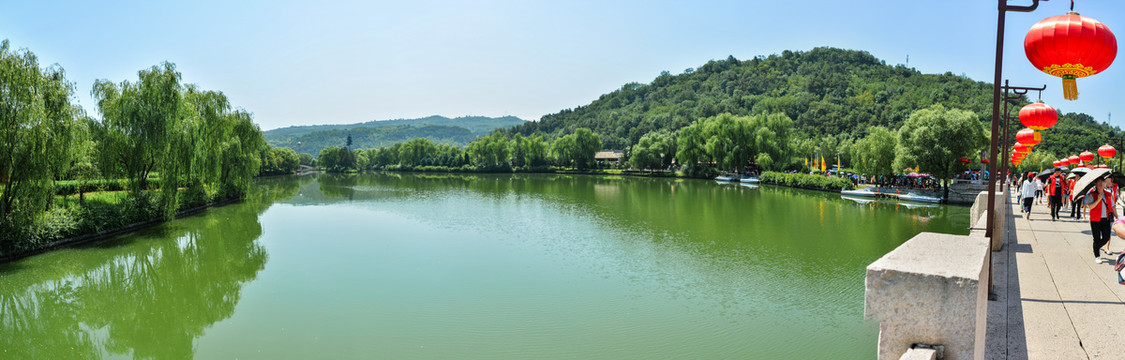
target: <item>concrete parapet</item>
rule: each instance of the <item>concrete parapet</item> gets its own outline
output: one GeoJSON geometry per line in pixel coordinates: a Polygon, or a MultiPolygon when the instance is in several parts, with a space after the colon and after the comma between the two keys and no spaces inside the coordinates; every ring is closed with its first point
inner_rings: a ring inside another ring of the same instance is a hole
{"type": "Polygon", "coordinates": [[[878,359],[899,359],[915,344],[944,345],[944,359],[984,359],[985,332],[987,315],[987,270],[988,242],[982,234],[966,236],[930,233],[921,233],[866,267],[865,316],[878,321],[880,329],[878,352],[878,359]]]}
{"type": "Polygon", "coordinates": [[[996,192],[995,208],[996,212],[992,217],[994,222],[991,246],[992,251],[1000,251],[1003,247],[1004,241],[1007,237],[1007,216],[1009,216],[1010,208],[1008,201],[1010,198],[1008,191],[1008,187],[1004,186],[996,192]]]}
{"type": "Polygon", "coordinates": [[[933,349],[928,349],[914,348],[910,349],[899,358],[899,360],[938,360],[938,352],[933,349]]]}
{"type": "Polygon", "coordinates": [[[970,209],[970,224],[976,225],[981,216],[987,211],[987,188],[985,191],[981,191],[976,195],[974,200],[970,209]]]}

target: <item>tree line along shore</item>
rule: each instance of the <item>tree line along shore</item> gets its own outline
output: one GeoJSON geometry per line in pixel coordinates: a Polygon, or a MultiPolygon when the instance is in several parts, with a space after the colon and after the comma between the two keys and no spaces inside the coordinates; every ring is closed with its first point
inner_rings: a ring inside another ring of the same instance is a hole
{"type": "MultiPolygon", "coordinates": [[[[338,145],[310,154],[268,145],[249,112],[231,104],[224,94],[184,82],[174,64],[166,62],[138,72],[136,80],[97,80],[91,88],[100,118],[91,117],[74,100],[75,88],[59,65],[41,67],[32,51],[11,49],[6,39],[0,47],[0,82],[6,99],[0,106],[0,206],[0,256],[39,247],[54,241],[156,219],[169,219],[182,210],[244,196],[253,176],[295,173],[303,164],[331,172],[388,171],[625,173],[708,178],[720,173],[743,173],[750,169],[765,174],[763,182],[807,188],[836,189],[847,186],[843,179],[816,180],[810,161],[838,163],[860,175],[893,175],[912,167],[944,180],[970,168],[957,159],[978,159],[988,134],[982,113],[986,111],[987,84],[951,74],[927,76],[901,66],[887,66],[864,52],[823,48],[740,61],[731,57],[674,75],[665,72],[648,84],[628,84],[588,104],[477,138],[462,147],[417,138],[377,148],[353,149],[350,135],[343,131],[338,145]],[[621,161],[611,165],[597,162],[594,154],[608,149],[621,151],[621,161]]],[[[1083,114],[1068,113],[1037,150],[1047,162],[1052,154],[1120,132],[1083,114]]],[[[1022,167],[1034,167],[1040,164],[1029,157],[1022,167]]]]}

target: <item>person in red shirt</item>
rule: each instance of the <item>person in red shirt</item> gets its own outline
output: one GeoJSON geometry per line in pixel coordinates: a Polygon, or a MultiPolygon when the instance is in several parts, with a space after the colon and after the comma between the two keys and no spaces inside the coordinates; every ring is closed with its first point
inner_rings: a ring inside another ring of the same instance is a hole
{"type": "Polygon", "coordinates": [[[1095,187],[1086,195],[1084,203],[1090,208],[1090,214],[1089,218],[1093,237],[1093,251],[1095,258],[1095,263],[1104,263],[1109,260],[1101,258],[1101,248],[1106,245],[1109,241],[1112,219],[1117,217],[1115,207],[1111,201],[1113,197],[1111,193],[1111,185],[1109,184],[1112,180],[1108,178],[1098,179],[1094,181],[1095,187]]]}
{"type": "Polygon", "coordinates": [[[1065,179],[1062,178],[1060,169],[1056,168],[1053,173],[1048,179],[1046,187],[1048,198],[1048,203],[1050,210],[1052,222],[1059,219],[1059,214],[1058,214],[1062,204],[1062,200],[1064,184],[1065,179]]]}

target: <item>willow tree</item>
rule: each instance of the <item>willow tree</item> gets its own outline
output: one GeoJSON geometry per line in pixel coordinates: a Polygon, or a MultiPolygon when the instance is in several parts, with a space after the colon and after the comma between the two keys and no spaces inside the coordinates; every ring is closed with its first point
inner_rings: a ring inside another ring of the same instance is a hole
{"type": "Polygon", "coordinates": [[[104,80],[95,81],[93,92],[103,119],[97,125],[98,149],[104,174],[129,178],[131,194],[139,195],[148,189],[149,176],[154,172],[159,172],[159,202],[163,216],[171,217],[180,206],[180,187],[186,187],[192,204],[207,200],[209,187],[222,198],[239,197],[247,193],[250,179],[258,173],[261,162],[259,152],[266,146],[260,130],[246,111],[233,111],[226,97],[220,92],[198,90],[194,85],[183,85],[181,75],[172,63],[167,62],[139,72],[137,82],[123,81],[117,84],[104,80]]]}
{"type": "MultiPolygon", "coordinates": [[[[941,180],[943,185],[948,185],[948,181],[956,170],[959,157],[971,157],[985,145],[987,141],[983,127],[973,112],[965,110],[947,108],[938,104],[925,109],[914,111],[899,130],[896,151],[895,169],[918,166],[923,172],[930,173],[941,180]]],[[[944,189],[948,194],[948,186],[944,189]]]]}
{"type": "Polygon", "coordinates": [[[893,175],[894,171],[895,150],[898,142],[897,134],[891,130],[884,127],[877,126],[868,128],[868,135],[857,141],[853,149],[853,160],[859,169],[861,173],[873,175],[893,175]]]}
{"type": "Polygon", "coordinates": [[[83,127],[78,120],[82,110],[71,103],[73,85],[66,80],[63,69],[57,65],[40,69],[37,57],[28,50],[11,51],[8,40],[4,40],[0,45],[0,134],[0,250],[11,248],[16,237],[27,233],[29,229],[51,205],[54,195],[54,179],[68,169],[74,156],[73,150],[83,127]]]}

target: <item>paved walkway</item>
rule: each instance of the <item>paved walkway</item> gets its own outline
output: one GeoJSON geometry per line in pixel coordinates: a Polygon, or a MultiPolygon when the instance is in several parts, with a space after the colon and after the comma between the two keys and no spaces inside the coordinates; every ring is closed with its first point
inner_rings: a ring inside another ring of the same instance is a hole
{"type": "MultiPolygon", "coordinates": [[[[999,299],[989,302],[986,359],[1125,359],[1125,285],[1118,285],[1112,261],[1102,264],[1093,263],[1092,238],[1088,220],[1077,221],[1067,218],[1051,222],[1045,200],[1043,205],[1033,205],[1030,221],[1024,218],[1017,207],[1012,206],[1008,224],[1008,239],[1003,251],[993,253],[994,269],[994,291],[999,299]]],[[[1115,253],[1125,248],[1125,240],[1113,236],[1110,246],[1115,253]]],[[[1061,215],[1070,215],[1068,209],[1061,215]]]]}

